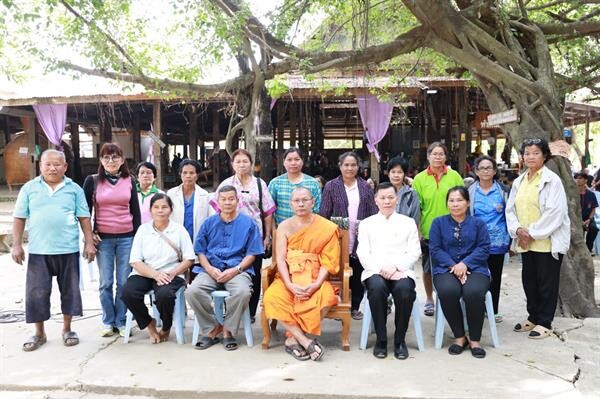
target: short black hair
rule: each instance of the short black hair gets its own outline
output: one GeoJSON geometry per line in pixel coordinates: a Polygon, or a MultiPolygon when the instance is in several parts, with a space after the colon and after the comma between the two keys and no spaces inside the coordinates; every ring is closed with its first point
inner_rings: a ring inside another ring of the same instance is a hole
{"type": "Polygon", "coordinates": [[[155,178],[156,178],[157,174],[157,170],[155,166],[155,165],[150,162],[145,161],[141,161],[136,167],[136,176],[138,175],[141,168],[141,167],[145,167],[151,170],[155,178]]]}
{"type": "Polygon", "coordinates": [[[575,179],[583,178],[584,179],[587,181],[589,179],[589,175],[587,173],[581,172],[577,172],[579,173],[575,173],[574,178],[575,179]]]}
{"type": "Polygon", "coordinates": [[[397,156],[392,158],[391,158],[387,164],[387,169],[388,173],[393,169],[396,167],[400,166],[401,167],[403,172],[406,174],[408,170],[408,162],[403,158],[397,156]]]}
{"type": "Polygon", "coordinates": [[[469,193],[467,188],[463,186],[454,186],[448,190],[446,198],[446,203],[448,202],[449,196],[451,193],[456,192],[460,193],[463,199],[464,199],[468,202],[470,202],[470,198],[469,193]]]}
{"type": "Polygon", "coordinates": [[[284,161],[288,155],[292,153],[297,153],[300,158],[303,159],[304,159],[304,155],[302,151],[299,147],[291,147],[284,151],[283,157],[284,161]]]}
{"type": "Polygon", "coordinates": [[[221,193],[234,192],[236,197],[237,198],[238,198],[237,191],[235,187],[231,185],[224,185],[217,190],[217,198],[221,193]]]}
{"type": "Polygon", "coordinates": [[[180,176],[182,172],[184,167],[190,165],[194,166],[196,170],[196,173],[199,174],[202,172],[202,168],[198,161],[191,159],[185,159],[180,162],[179,167],[178,173],[180,176]]]}
{"type": "Polygon", "coordinates": [[[551,157],[551,153],[548,142],[542,138],[528,138],[523,140],[520,151],[522,157],[524,156],[524,152],[527,147],[533,146],[537,146],[542,152],[546,161],[551,157]]]}
{"type": "Polygon", "coordinates": [[[389,182],[383,182],[379,184],[375,187],[374,193],[376,196],[379,191],[391,188],[393,189],[396,194],[397,192],[397,191],[393,184],[389,182]]]}
{"type": "Polygon", "coordinates": [[[173,204],[172,200],[167,194],[163,193],[155,193],[157,194],[153,195],[150,201],[150,209],[156,201],[161,200],[166,200],[172,212],[173,210],[173,204]]]}

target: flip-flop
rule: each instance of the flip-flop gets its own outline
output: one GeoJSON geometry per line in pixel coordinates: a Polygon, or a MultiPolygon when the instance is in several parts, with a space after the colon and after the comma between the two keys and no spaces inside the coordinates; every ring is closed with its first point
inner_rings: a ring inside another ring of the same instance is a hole
{"type": "Polygon", "coordinates": [[[516,324],[513,329],[513,331],[518,332],[527,332],[533,330],[536,326],[535,324],[526,319],[526,320],[516,324]]]}
{"type": "Polygon", "coordinates": [[[548,337],[552,335],[552,330],[548,329],[543,326],[539,325],[536,325],[530,332],[528,336],[528,338],[533,339],[543,339],[548,337]]]}
{"type": "Polygon", "coordinates": [[[28,352],[34,351],[47,342],[47,339],[45,335],[41,337],[36,335],[30,337],[23,343],[22,350],[28,352]]]}
{"type": "Polygon", "coordinates": [[[210,347],[220,342],[220,338],[216,337],[202,336],[199,340],[195,345],[195,349],[202,350],[208,349],[210,347]]]}
{"type": "Polygon", "coordinates": [[[294,344],[292,345],[285,345],[284,344],[286,353],[288,353],[297,360],[301,361],[305,361],[310,359],[310,355],[306,352],[306,350],[299,345],[298,344],[294,344]]]}
{"type": "Polygon", "coordinates": [[[230,351],[232,351],[238,349],[239,346],[237,342],[234,337],[230,336],[231,337],[224,337],[222,342],[225,350],[230,351]]]}
{"type": "Polygon", "coordinates": [[[424,315],[429,316],[433,316],[434,314],[434,304],[429,302],[424,304],[424,315]]]}
{"type": "Polygon", "coordinates": [[[317,356],[316,358],[310,358],[314,361],[317,361],[321,359],[324,354],[324,347],[316,340],[318,339],[313,339],[306,349],[310,356],[311,355],[316,352],[317,356]],[[320,352],[316,350],[316,348],[320,348],[320,352]]]}
{"type": "Polygon", "coordinates": [[[74,346],[78,344],[79,344],[79,339],[77,333],[73,331],[70,331],[63,333],[62,337],[64,346],[74,346]]]}

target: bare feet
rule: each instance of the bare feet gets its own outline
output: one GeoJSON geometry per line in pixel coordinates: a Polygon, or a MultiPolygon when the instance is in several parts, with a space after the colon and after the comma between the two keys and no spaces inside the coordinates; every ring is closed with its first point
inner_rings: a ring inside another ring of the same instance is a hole
{"type": "Polygon", "coordinates": [[[214,338],[221,334],[224,330],[222,325],[218,325],[212,329],[208,334],[208,335],[210,338],[214,338]]]}
{"type": "Polygon", "coordinates": [[[169,338],[170,333],[170,329],[166,331],[164,330],[162,330],[159,332],[160,342],[167,342],[169,338]]]}
{"type": "Polygon", "coordinates": [[[156,328],[156,323],[154,319],[153,319],[147,327],[150,338],[150,342],[154,344],[157,344],[161,342],[161,337],[159,333],[156,328]]]}

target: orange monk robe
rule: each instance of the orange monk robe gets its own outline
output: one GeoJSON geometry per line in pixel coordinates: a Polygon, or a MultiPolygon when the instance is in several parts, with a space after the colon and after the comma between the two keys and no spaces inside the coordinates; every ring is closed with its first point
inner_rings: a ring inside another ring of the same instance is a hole
{"type": "MultiPolygon", "coordinates": [[[[321,267],[326,268],[330,274],[336,274],[339,270],[339,237],[337,225],[318,215],[314,215],[313,223],[301,229],[288,238],[286,260],[292,282],[304,287],[317,279],[321,267]]],[[[267,318],[277,320],[298,326],[306,333],[320,335],[321,327],[321,310],[326,307],[331,307],[337,305],[339,299],[329,281],[324,281],[320,288],[306,301],[296,300],[294,296],[286,287],[278,275],[265,292],[263,302],[267,318]]]]}

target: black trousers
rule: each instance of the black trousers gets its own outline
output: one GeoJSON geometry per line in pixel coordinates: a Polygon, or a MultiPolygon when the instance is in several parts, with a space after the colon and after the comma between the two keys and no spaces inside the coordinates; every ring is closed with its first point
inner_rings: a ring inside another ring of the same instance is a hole
{"type": "Polygon", "coordinates": [[[415,286],[414,280],[410,278],[404,278],[397,280],[390,280],[384,279],[381,275],[377,274],[365,279],[365,284],[374,326],[378,342],[387,342],[387,331],[386,324],[387,320],[388,298],[391,292],[395,305],[395,327],[394,344],[397,345],[404,341],[410,318],[414,301],[416,297],[415,286]]]}
{"type": "Polygon", "coordinates": [[[523,268],[522,269],[522,282],[527,301],[528,320],[533,323],[550,329],[554,316],[558,299],[560,271],[563,255],[559,253],[559,259],[555,259],[551,253],[546,253],[529,251],[522,253],[523,268]]]}
{"type": "Polygon", "coordinates": [[[456,276],[451,273],[438,274],[433,276],[433,281],[444,315],[450,326],[455,338],[459,338],[465,336],[465,332],[463,320],[463,313],[460,304],[461,296],[466,306],[465,307],[470,339],[474,341],[480,341],[485,309],[485,297],[490,285],[490,278],[480,273],[473,273],[468,275],[467,280],[463,286],[456,276]]]}
{"type": "Polygon", "coordinates": [[[250,316],[255,317],[261,293],[261,271],[262,267],[263,259],[262,255],[256,255],[255,259],[253,264],[254,276],[252,276],[252,294],[250,299],[249,306],[250,316]]]}
{"type": "Polygon", "coordinates": [[[503,267],[504,264],[505,254],[491,254],[488,258],[488,267],[491,273],[490,291],[492,296],[494,312],[497,315],[499,311],[499,300],[503,267]]]}
{"type": "Polygon", "coordinates": [[[356,257],[350,256],[349,261],[350,266],[353,271],[353,273],[349,280],[351,293],[351,310],[358,310],[361,302],[364,296],[364,285],[362,284],[361,277],[363,270],[364,270],[358,258],[356,257]]]}
{"type": "Polygon", "coordinates": [[[584,232],[585,236],[586,245],[589,251],[592,252],[593,250],[594,241],[595,241],[599,231],[598,228],[595,223],[591,223],[588,228],[587,232],[584,232]]]}
{"type": "Polygon", "coordinates": [[[127,307],[132,313],[140,329],[145,329],[152,320],[144,301],[144,296],[150,290],[154,290],[155,300],[155,304],[162,320],[162,331],[169,331],[172,325],[176,293],[179,288],[185,284],[184,278],[176,277],[167,285],[158,285],[154,279],[138,275],[133,275],[128,278],[123,290],[121,298],[127,307]]]}

